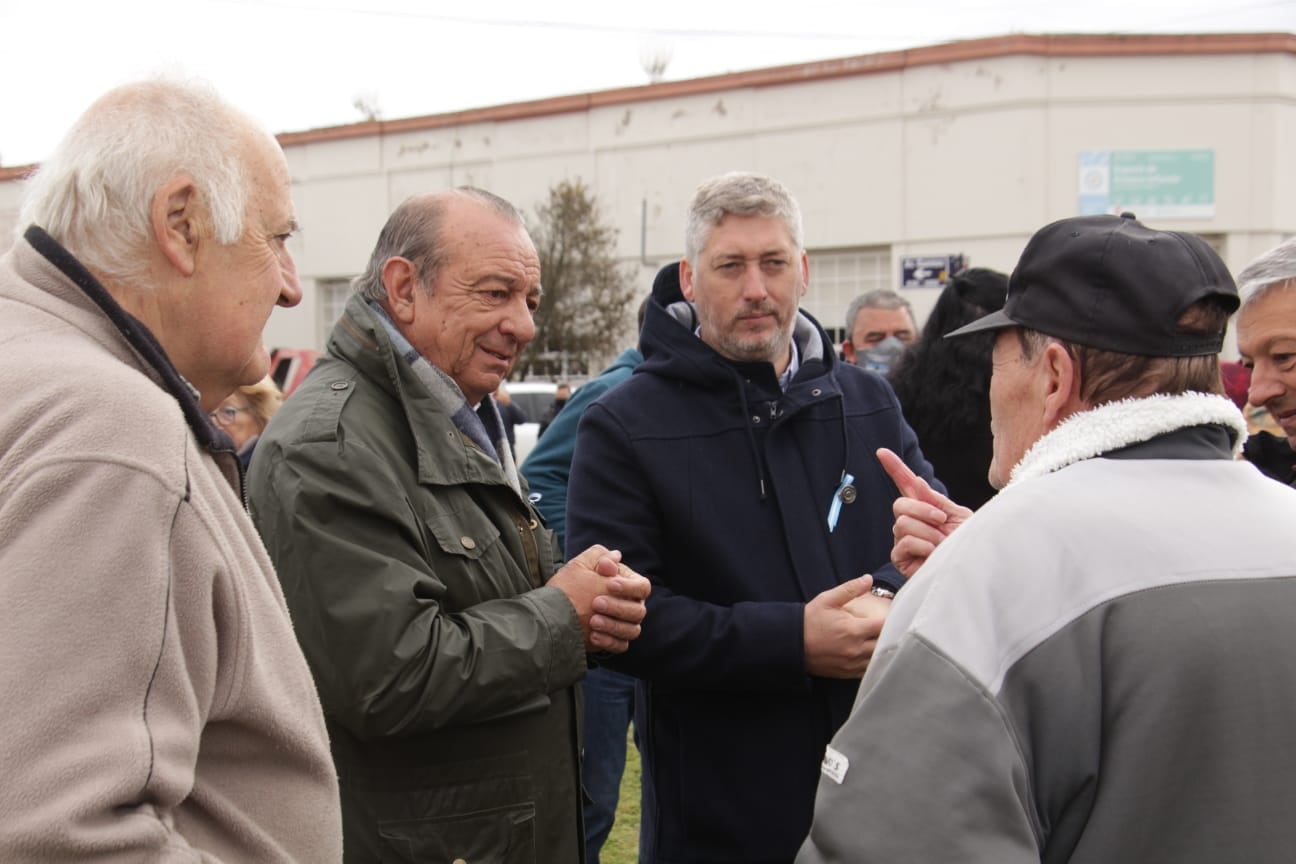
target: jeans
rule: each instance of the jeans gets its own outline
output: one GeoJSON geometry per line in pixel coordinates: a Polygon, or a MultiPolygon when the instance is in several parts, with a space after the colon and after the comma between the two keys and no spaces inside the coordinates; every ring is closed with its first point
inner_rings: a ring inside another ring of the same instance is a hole
{"type": "Polygon", "coordinates": [[[619,797],[619,790],[625,766],[627,733],[634,714],[636,679],[602,667],[589,670],[584,680],[584,739],[583,784],[590,801],[584,805],[585,839],[587,864],[599,864],[599,853],[613,826],[619,797]]]}

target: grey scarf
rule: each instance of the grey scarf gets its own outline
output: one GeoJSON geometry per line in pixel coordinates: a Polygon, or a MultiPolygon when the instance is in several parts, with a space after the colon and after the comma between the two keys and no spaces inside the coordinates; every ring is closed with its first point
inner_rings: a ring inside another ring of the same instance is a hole
{"type": "Polygon", "coordinates": [[[454,380],[432,364],[418,352],[398,330],[380,305],[370,300],[368,304],[385,329],[396,352],[411,368],[437,404],[450,416],[456,428],[499,464],[511,488],[520,495],[520,486],[513,454],[507,440],[497,406],[490,396],[484,398],[478,411],[487,413],[498,438],[492,442],[481,417],[468,404],[461,390],[454,380]]]}

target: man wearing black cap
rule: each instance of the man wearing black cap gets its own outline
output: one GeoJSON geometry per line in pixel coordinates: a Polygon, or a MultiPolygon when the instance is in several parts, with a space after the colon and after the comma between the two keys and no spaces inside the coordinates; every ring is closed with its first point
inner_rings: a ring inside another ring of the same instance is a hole
{"type": "Polygon", "coordinates": [[[1246,430],[1241,414],[1221,393],[1217,353],[1239,296],[1216,253],[1194,235],[1150,230],[1129,216],[1067,218],[1034,235],[1011,277],[1005,308],[949,335],[996,329],[991,396],[995,451],[990,477],[1001,493],[971,516],[881,455],[906,497],[897,505],[895,564],[915,576],[894,605],[852,714],[828,747],[817,795],[813,828],[797,859],[800,864],[879,861],[1040,862],[1196,862],[1289,860],[1296,843],[1296,751],[1289,731],[1296,720],[1296,629],[1289,623],[1296,592],[1296,493],[1234,459],[1246,430]],[[907,730],[901,746],[875,734],[878,727],[907,730]]]}

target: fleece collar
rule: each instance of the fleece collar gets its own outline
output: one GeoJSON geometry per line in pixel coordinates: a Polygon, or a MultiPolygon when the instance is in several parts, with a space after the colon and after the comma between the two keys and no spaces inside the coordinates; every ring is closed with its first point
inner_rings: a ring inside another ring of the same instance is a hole
{"type": "Polygon", "coordinates": [[[1234,459],[1238,456],[1247,435],[1245,419],[1232,401],[1224,397],[1199,393],[1187,393],[1178,395],[1156,395],[1104,404],[1071,416],[1036,442],[1013,470],[1008,486],[1044,475],[1081,461],[1188,427],[1209,425],[1224,426],[1232,432],[1234,459]]]}

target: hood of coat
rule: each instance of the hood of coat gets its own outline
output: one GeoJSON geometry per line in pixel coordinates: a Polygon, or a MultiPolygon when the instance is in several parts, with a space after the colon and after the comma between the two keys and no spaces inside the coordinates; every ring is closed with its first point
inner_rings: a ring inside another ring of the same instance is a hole
{"type": "MultiPolygon", "coordinates": [[[[683,298],[679,280],[679,263],[670,264],[657,273],[639,341],[644,360],[635,370],[635,375],[654,375],[707,394],[693,402],[695,420],[707,416],[720,428],[735,416],[745,418],[746,435],[755,478],[754,488],[763,501],[769,493],[763,439],[773,428],[812,405],[831,400],[842,405],[842,390],[834,372],[838,362],[831,342],[817,322],[804,311],[798,311],[793,334],[800,365],[785,392],[771,363],[734,361],[723,356],[697,336],[698,321],[693,304],[683,298]]],[[[844,407],[836,410],[845,466],[848,452],[844,407]]]]}

